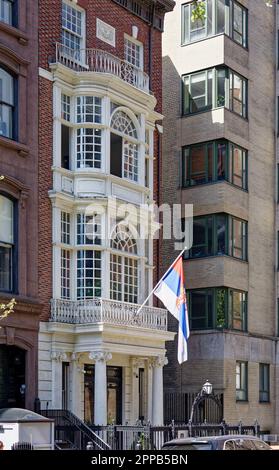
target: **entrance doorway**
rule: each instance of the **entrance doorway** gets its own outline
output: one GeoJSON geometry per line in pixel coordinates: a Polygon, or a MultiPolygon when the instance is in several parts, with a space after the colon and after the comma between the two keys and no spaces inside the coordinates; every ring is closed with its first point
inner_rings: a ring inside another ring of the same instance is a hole
{"type": "MultiPolygon", "coordinates": [[[[107,420],[108,424],[112,424],[112,423],[120,425],[122,424],[122,367],[107,366],[107,420]]],[[[84,366],[85,375],[84,376],[84,419],[86,423],[94,424],[94,394],[95,366],[90,364],[84,366]]]]}
{"type": "Polygon", "coordinates": [[[25,379],[26,359],[26,351],[14,346],[0,345],[0,408],[9,408],[13,407],[20,408],[25,408],[25,393],[26,383],[25,379]]]}

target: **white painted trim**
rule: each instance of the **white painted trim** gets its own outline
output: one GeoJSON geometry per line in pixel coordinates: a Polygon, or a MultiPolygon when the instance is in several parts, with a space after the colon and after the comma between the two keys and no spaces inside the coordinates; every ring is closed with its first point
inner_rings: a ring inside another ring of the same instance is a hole
{"type": "Polygon", "coordinates": [[[53,73],[46,70],[46,69],[39,67],[39,76],[48,80],[52,82],[55,81],[54,76],[53,78],[53,73]]]}

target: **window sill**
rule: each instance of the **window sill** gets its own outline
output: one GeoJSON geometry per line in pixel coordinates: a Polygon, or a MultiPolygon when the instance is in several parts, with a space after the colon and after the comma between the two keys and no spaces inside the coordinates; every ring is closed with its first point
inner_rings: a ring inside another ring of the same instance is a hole
{"type": "Polygon", "coordinates": [[[241,403],[245,404],[248,404],[249,402],[249,401],[247,398],[246,400],[236,399],[236,403],[239,404],[243,404],[241,403]]]}
{"type": "Polygon", "coordinates": [[[19,156],[23,157],[27,157],[29,153],[29,147],[24,144],[20,143],[8,138],[1,136],[0,137],[0,146],[6,147],[6,148],[17,151],[19,156]]]}
{"type": "Polygon", "coordinates": [[[29,40],[29,39],[26,33],[15,27],[4,22],[0,21],[0,30],[16,38],[20,44],[21,43],[23,45],[27,45],[29,40]]]}
{"type": "Polygon", "coordinates": [[[226,33],[219,33],[217,34],[211,35],[203,38],[192,41],[187,43],[182,43],[181,41],[181,47],[184,47],[199,43],[199,42],[203,42],[210,39],[222,36],[224,36],[226,37],[234,43],[239,46],[246,51],[249,52],[249,50],[248,46],[244,46],[238,42],[226,33]]]}
{"type": "Polygon", "coordinates": [[[218,110],[223,109],[228,111],[234,115],[237,116],[247,122],[248,122],[248,117],[245,117],[239,114],[226,106],[221,106],[217,107],[213,107],[209,109],[204,109],[196,112],[185,114],[181,113],[181,118],[188,118],[192,116],[196,116],[202,114],[215,111],[218,110]]]}
{"type": "MultiPolygon", "coordinates": [[[[195,185],[180,186],[182,190],[186,190],[195,188],[199,188],[205,186],[220,184],[221,183],[225,183],[246,193],[250,192],[249,191],[249,190],[236,185],[225,179],[221,180],[218,180],[204,183],[195,185]]],[[[279,204],[279,201],[278,202],[279,204]]]]}
{"type": "Polygon", "coordinates": [[[260,401],[259,399],[259,404],[262,405],[270,405],[271,403],[270,399],[269,401],[260,401]]]}
{"type": "Polygon", "coordinates": [[[198,257],[188,258],[183,258],[184,261],[192,261],[205,259],[220,258],[226,258],[231,259],[242,262],[247,264],[249,263],[248,260],[244,260],[236,257],[225,254],[217,254],[213,255],[203,256],[198,257]]]}

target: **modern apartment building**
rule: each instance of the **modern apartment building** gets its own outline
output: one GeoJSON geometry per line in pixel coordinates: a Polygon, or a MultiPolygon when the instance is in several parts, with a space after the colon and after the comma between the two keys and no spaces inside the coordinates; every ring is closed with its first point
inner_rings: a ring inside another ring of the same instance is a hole
{"type": "MultiPolygon", "coordinates": [[[[175,344],[171,342],[168,352],[169,363],[165,370],[164,382],[166,391],[178,393],[199,391],[207,378],[212,383],[215,393],[223,394],[224,417],[226,421],[252,423],[257,418],[262,428],[271,431],[278,430],[278,324],[276,301],[277,280],[275,222],[276,206],[275,183],[276,148],[275,131],[275,93],[276,73],[275,52],[277,40],[276,17],[276,1],[271,9],[261,0],[205,0],[206,14],[204,20],[193,20],[192,13],[194,7],[191,1],[177,0],[175,10],[166,17],[163,45],[163,104],[164,124],[162,178],[162,198],[165,203],[193,204],[193,246],[185,255],[184,264],[191,334],[189,342],[189,360],[180,367],[177,362],[175,344]]],[[[163,273],[175,256],[173,242],[164,241],[162,246],[161,263],[163,273]]]]}
{"type": "Polygon", "coordinates": [[[167,312],[148,304],[137,317],[138,307],[151,290],[158,271],[158,242],[136,235],[141,231],[145,221],[136,217],[141,204],[150,205],[158,196],[158,175],[160,160],[160,137],[156,124],[161,122],[162,93],[161,84],[162,59],[161,38],[165,14],[175,6],[173,0],[93,0],[45,0],[39,2],[39,90],[40,96],[39,129],[39,195],[40,299],[43,304],[39,342],[39,392],[42,408],[67,409],[88,423],[102,424],[113,423],[135,423],[139,418],[161,424],[163,419],[163,367],[165,363],[165,343],[175,336],[167,330],[167,312]],[[113,216],[110,209],[113,204],[118,212],[113,216]],[[127,204],[133,205],[132,214],[127,204]]]}
{"type": "Polygon", "coordinates": [[[0,303],[6,303],[13,297],[16,301],[15,312],[1,322],[0,335],[0,408],[13,407],[33,408],[38,393],[37,386],[38,338],[40,307],[38,301],[38,205],[37,201],[38,181],[38,127],[37,110],[38,106],[37,53],[38,49],[37,38],[37,26],[38,10],[36,1],[17,0],[0,0],[0,175],[5,176],[0,181],[0,303]]]}

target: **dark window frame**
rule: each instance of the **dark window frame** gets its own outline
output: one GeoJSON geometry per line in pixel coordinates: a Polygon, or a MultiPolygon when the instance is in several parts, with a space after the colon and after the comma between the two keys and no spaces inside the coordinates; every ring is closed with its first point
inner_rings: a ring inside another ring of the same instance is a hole
{"type": "Polygon", "coordinates": [[[0,292],[18,294],[18,235],[18,201],[7,193],[0,191],[0,195],[7,199],[11,201],[13,205],[13,243],[8,244],[0,241],[4,246],[6,245],[11,247],[11,258],[10,271],[11,269],[10,276],[10,289],[3,289],[2,290],[0,286],[0,292]]]}
{"type": "MultiPolygon", "coordinates": [[[[4,23],[14,27],[18,27],[18,0],[6,0],[6,2],[10,3],[12,8],[11,10],[12,12],[12,19],[11,23],[9,22],[1,21],[4,23]]],[[[0,6],[1,8],[1,3],[0,6]]],[[[2,3],[2,0],[1,1],[2,3]]]]}
{"type": "Polygon", "coordinates": [[[240,367],[240,386],[238,389],[236,383],[236,402],[248,402],[248,362],[246,361],[236,361],[236,365],[235,372],[237,377],[237,365],[241,366],[240,367]],[[244,371],[244,375],[243,377],[243,373],[244,371]]]}
{"type": "Polygon", "coordinates": [[[13,105],[3,100],[4,99],[0,100],[0,106],[6,106],[10,108],[11,109],[12,123],[11,135],[3,135],[3,137],[11,140],[15,140],[15,142],[18,138],[18,77],[12,72],[4,64],[0,63],[0,68],[4,71],[12,78],[13,82],[13,105]]]}
{"type": "Polygon", "coordinates": [[[222,287],[212,287],[210,288],[204,288],[188,290],[187,295],[190,329],[192,330],[199,331],[211,329],[216,330],[224,329],[247,332],[248,297],[248,292],[222,287]],[[230,300],[231,296],[235,293],[242,294],[241,313],[241,328],[235,328],[232,319],[235,318],[233,309],[233,305],[230,300]],[[199,316],[195,315],[194,319],[192,310],[193,306],[193,295],[202,295],[201,299],[205,299],[205,313],[199,316]],[[204,318],[204,325],[196,328],[193,324],[196,320],[200,320],[204,318]],[[220,310],[220,305],[223,308],[220,310]]]}
{"type": "Polygon", "coordinates": [[[264,363],[260,363],[259,366],[259,402],[262,403],[270,403],[270,364],[264,363]],[[265,371],[267,371],[267,375],[266,376],[265,371]],[[267,376],[267,381],[266,379],[267,376]]]}
{"type": "Polygon", "coordinates": [[[242,147],[232,142],[225,139],[218,139],[216,140],[202,142],[182,147],[182,188],[192,187],[219,182],[226,181],[230,183],[234,186],[245,191],[248,191],[248,151],[242,147]],[[197,175],[192,173],[192,162],[193,158],[192,153],[197,148],[203,148],[204,150],[204,176],[204,181],[200,182],[192,177],[197,175]],[[241,185],[235,183],[234,180],[238,175],[234,173],[235,165],[234,150],[237,149],[241,152],[242,158],[242,168],[241,185]],[[219,149],[222,145],[226,145],[225,154],[225,175],[221,178],[218,172],[218,153],[219,149]],[[212,167],[209,171],[209,149],[212,145],[212,167]]]}

